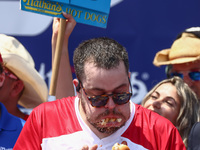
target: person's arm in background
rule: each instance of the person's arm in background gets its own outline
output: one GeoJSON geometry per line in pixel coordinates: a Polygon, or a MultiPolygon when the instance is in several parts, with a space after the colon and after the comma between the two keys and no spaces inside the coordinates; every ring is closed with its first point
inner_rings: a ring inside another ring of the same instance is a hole
{"type": "MultiPolygon", "coordinates": [[[[66,22],[66,26],[65,31],[64,40],[62,48],[62,52],[61,56],[59,69],[57,81],[56,94],[56,99],[59,99],[65,97],[72,96],[76,95],[74,93],[74,88],[72,80],[73,80],[70,63],[69,59],[68,48],[68,40],[76,24],[76,22],[73,17],[69,14],[63,13],[63,16],[67,18],[66,22]]],[[[56,45],[57,38],[59,26],[60,24],[60,19],[58,18],[54,18],[53,24],[52,43],[52,63],[53,63],[56,45]]]]}

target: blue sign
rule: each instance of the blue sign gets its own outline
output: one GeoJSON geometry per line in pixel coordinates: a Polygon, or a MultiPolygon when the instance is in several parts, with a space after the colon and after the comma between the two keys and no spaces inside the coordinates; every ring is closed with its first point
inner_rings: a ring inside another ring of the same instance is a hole
{"type": "Polygon", "coordinates": [[[64,0],[21,0],[21,10],[33,12],[45,15],[48,15],[53,17],[64,18],[62,14],[63,11],[68,13],[72,15],[77,22],[95,26],[100,27],[106,28],[110,9],[110,0],[64,0]]]}

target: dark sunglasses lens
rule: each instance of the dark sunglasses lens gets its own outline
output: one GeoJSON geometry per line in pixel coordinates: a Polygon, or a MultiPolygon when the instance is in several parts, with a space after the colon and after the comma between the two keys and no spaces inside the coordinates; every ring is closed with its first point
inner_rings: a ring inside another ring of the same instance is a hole
{"type": "Polygon", "coordinates": [[[200,72],[190,72],[189,75],[191,79],[195,81],[199,81],[200,79],[200,72]]]}
{"type": "Polygon", "coordinates": [[[88,98],[90,101],[92,106],[95,107],[100,107],[105,106],[108,100],[108,97],[106,96],[91,96],[93,97],[88,97],[88,98]]]}
{"type": "Polygon", "coordinates": [[[113,99],[116,104],[121,105],[127,103],[130,99],[132,95],[131,93],[124,93],[120,94],[117,94],[113,95],[113,99]]]}
{"type": "Polygon", "coordinates": [[[177,76],[183,79],[183,74],[179,73],[178,73],[174,72],[176,73],[171,73],[171,77],[177,76]]]}

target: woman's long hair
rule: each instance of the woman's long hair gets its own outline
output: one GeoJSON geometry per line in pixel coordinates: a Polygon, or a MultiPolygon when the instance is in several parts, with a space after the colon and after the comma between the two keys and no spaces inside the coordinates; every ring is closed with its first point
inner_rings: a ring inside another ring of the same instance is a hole
{"type": "Polygon", "coordinates": [[[155,86],[153,87],[151,91],[149,91],[145,97],[142,102],[142,106],[144,106],[145,102],[149,99],[152,93],[161,85],[166,83],[170,83],[176,87],[178,97],[180,101],[181,106],[180,107],[180,111],[178,117],[177,117],[175,126],[176,126],[179,132],[186,147],[187,149],[188,141],[188,137],[191,129],[194,123],[200,121],[200,107],[199,103],[200,103],[196,95],[193,91],[181,78],[177,77],[173,77],[169,79],[166,79],[160,82],[155,86]]]}

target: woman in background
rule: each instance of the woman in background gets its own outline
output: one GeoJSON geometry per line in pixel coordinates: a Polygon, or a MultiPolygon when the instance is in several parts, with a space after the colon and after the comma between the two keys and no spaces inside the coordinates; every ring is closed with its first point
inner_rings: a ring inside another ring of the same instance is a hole
{"type": "Polygon", "coordinates": [[[173,77],[173,78],[163,80],[153,87],[151,91],[149,91],[145,97],[142,102],[142,106],[155,112],[171,121],[177,128],[178,129],[181,136],[186,147],[187,149],[188,143],[188,139],[190,131],[192,127],[196,122],[200,121],[200,114],[199,116],[200,110],[199,103],[198,99],[196,95],[190,88],[181,78],[177,77],[173,77]]]}

